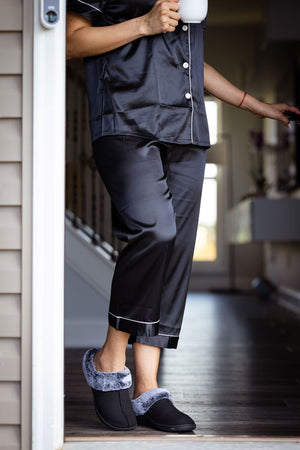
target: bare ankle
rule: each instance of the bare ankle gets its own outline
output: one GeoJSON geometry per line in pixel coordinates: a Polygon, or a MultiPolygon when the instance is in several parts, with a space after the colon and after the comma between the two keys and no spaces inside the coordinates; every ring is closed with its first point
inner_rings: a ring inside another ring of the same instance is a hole
{"type": "Polygon", "coordinates": [[[116,355],[106,351],[105,347],[103,347],[96,353],[95,354],[93,359],[96,369],[97,370],[103,372],[112,372],[121,371],[125,369],[126,356],[125,355],[116,355]]]}
{"type": "Polygon", "coordinates": [[[135,399],[144,393],[152,389],[157,388],[158,388],[158,385],[156,381],[149,381],[148,383],[144,383],[140,384],[135,383],[133,398],[134,399],[135,399]]]}

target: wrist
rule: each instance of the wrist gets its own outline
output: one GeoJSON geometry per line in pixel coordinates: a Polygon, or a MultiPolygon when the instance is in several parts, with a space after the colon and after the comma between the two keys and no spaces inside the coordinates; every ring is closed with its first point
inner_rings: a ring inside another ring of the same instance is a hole
{"type": "Polygon", "coordinates": [[[241,109],[254,113],[258,110],[261,104],[261,102],[254,97],[247,93],[240,107],[240,109],[241,109]]]}
{"type": "Polygon", "coordinates": [[[148,16],[146,13],[146,15],[138,17],[136,20],[137,22],[137,31],[140,37],[148,36],[150,34],[149,31],[148,20],[148,16]]]}
{"type": "Polygon", "coordinates": [[[240,108],[244,101],[244,100],[248,93],[245,91],[242,99],[238,106],[238,108],[240,108]]]}

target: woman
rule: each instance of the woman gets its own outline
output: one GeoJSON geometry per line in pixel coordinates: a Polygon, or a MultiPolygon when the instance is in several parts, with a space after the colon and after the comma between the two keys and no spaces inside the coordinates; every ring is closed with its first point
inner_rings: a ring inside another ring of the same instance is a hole
{"type": "Polygon", "coordinates": [[[176,348],[182,321],[192,261],[207,150],[210,146],[204,102],[203,89],[227,103],[251,112],[258,116],[280,120],[288,126],[289,122],[283,113],[287,111],[299,112],[297,108],[283,104],[266,104],[245,93],[233,85],[203,60],[203,45],[206,21],[195,24],[185,24],[180,20],[178,0],[129,0],[125,2],[117,0],[68,0],[67,33],[67,58],[84,57],[89,104],[89,115],[94,157],[97,167],[111,197],[114,232],[128,244],[119,255],[112,282],[107,339],[102,348],[91,348],[83,356],[83,370],[87,381],[92,390],[97,414],[103,423],[115,430],[131,430],[139,423],[165,431],[191,431],[196,426],[193,420],[175,407],[170,392],[157,386],[157,374],[161,348],[176,348]],[[130,370],[125,366],[125,352],[128,342],[133,344],[135,379],[133,399],[129,398],[128,389],[132,383],[130,370]]]}

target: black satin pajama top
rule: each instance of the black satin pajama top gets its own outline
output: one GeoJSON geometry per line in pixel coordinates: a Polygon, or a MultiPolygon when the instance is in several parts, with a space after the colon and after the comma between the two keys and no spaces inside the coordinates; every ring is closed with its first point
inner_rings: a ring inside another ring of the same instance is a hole
{"type": "MultiPolygon", "coordinates": [[[[105,54],[84,58],[86,80],[89,103],[89,118],[92,141],[104,135],[132,135],[146,137],[168,143],[193,144],[210,148],[209,132],[204,102],[203,81],[203,47],[206,23],[206,19],[201,23],[186,24],[180,21],[175,31],[156,35],[143,37],[105,54]]],[[[155,0],[67,0],[67,9],[78,13],[92,21],[93,26],[108,26],[146,14],[155,5],[155,0]]]]}

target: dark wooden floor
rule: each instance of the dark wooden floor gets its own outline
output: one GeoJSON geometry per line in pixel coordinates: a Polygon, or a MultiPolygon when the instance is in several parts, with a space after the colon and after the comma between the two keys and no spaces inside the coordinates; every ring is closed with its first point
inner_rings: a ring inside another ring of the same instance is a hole
{"type": "MultiPolygon", "coordinates": [[[[169,389],[173,396],[176,406],[192,416],[197,424],[196,431],[190,434],[210,436],[292,437],[300,436],[300,321],[298,316],[273,303],[265,302],[248,295],[238,295],[202,293],[189,295],[180,343],[177,350],[164,350],[161,361],[159,375],[159,386],[169,389]]],[[[81,368],[81,359],[85,349],[67,349],[65,355],[65,440],[88,437],[119,436],[121,433],[110,431],[102,425],[95,414],[91,391],[84,378],[81,368]]],[[[165,433],[138,426],[134,432],[126,433],[126,437],[164,435],[165,433]]],[[[132,354],[129,346],[127,364],[132,369],[132,354]]]]}

